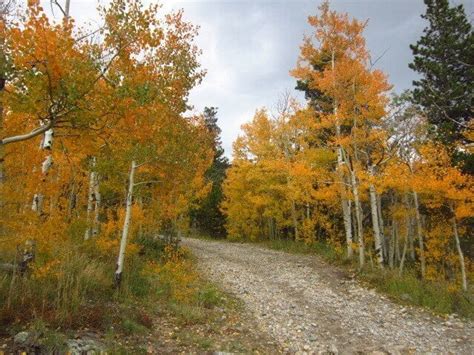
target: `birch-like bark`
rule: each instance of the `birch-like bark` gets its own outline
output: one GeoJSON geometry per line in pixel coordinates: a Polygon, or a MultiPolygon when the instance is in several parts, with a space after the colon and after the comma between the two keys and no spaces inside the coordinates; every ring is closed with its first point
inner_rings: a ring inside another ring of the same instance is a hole
{"type": "MultiPolygon", "coordinates": [[[[405,218],[405,238],[404,243],[403,250],[399,267],[399,275],[401,276],[403,272],[405,260],[406,260],[406,255],[408,247],[408,243],[411,233],[411,222],[410,217],[408,214],[405,218]]],[[[408,198],[409,197],[405,196],[405,203],[407,211],[409,211],[409,205],[408,198]]]]}
{"type": "Polygon", "coordinates": [[[352,231],[352,227],[351,222],[352,224],[351,211],[351,201],[346,199],[343,197],[341,197],[341,201],[343,213],[343,219],[345,231],[346,240],[347,256],[350,260],[353,256],[353,251],[352,246],[353,240],[352,231]]]}
{"type": "Polygon", "coordinates": [[[70,7],[70,0],[66,0],[65,5],[65,17],[67,18],[69,17],[70,7]]]}
{"type": "MultiPolygon", "coordinates": [[[[0,98],[2,97],[5,90],[7,71],[6,65],[7,61],[5,51],[5,38],[2,36],[0,39],[0,98]]],[[[5,155],[4,146],[0,143],[0,184],[4,183],[5,177],[4,163],[5,155]]],[[[3,110],[4,112],[3,105],[3,100],[0,99],[0,134],[3,138],[4,123],[3,110]]],[[[6,15],[5,13],[0,15],[0,21],[4,21],[6,20],[2,17],[6,15]]],[[[3,203],[0,199],[0,208],[3,203]]],[[[9,11],[6,8],[5,11],[9,11]]]]}
{"type": "Polygon", "coordinates": [[[376,193],[377,208],[378,214],[380,233],[382,249],[384,257],[384,261],[388,259],[389,245],[389,241],[385,236],[385,228],[382,210],[382,199],[380,194],[376,193]]]}
{"type": "Polygon", "coordinates": [[[419,207],[419,203],[418,196],[416,191],[413,191],[413,196],[415,207],[415,214],[417,229],[417,234],[419,245],[420,258],[421,268],[421,272],[422,278],[425,278],[426,269],[425,265],[424,246],[423,234],[421,216],[420,217],[419,207]]]}
{"type": "Polygon", "coordinates": [[[410,258],[413,262],[416,259],[415,256],[414,237],[414,233],[411,233],[409,237],[409,252],[410,258]]]}
{"type": "Polygon", "coordinates": [[[359,266],[361,270],[364,267],[365,263],[365,245],[363,235],[363,229],[362,222],[363,224],[362,212],[357,181],[355,173],[352,169],[350,172],[351,176],[351,180],[352,190],[354,197],[355,210],[357,225],[357,234],[359,250],[359,266]]]}
{"type": "Polygon", "coordinates": [[[397,228],[397,223],[394,218],[393,220],[392,218],[391,229],[391,237],[389,243],[388,258],[389,266],[392,270],[394,268],[395,254],[395,246],[397,242],[398,237],[397,228]]]}
{"type": "Polygon", "coordinates": [[[294,235],[295,241],[299,240],[299,234],[297,217],[296,210],[296,205],[294,200],[292,198],[291,203],[291,211],[294,229],[294,235]]]}
{"type": "MultiPolygon", "coordinates": [[[[344,191],[341,195],[341,202],[343,214],[343,220],[345,231],[346,238],[347,256],[350,260],[353,256],[352,241],[353,241],[352,230],[352,225],[351,210],[350,201],[345,198],[344,193],[346,190],[346,180],[344,177],[342,169],[343,163],[342,151],[342,147],[339,145],[337,149],[337,158],[338,168],[337,168],[339,180],[344,191]]],[[[338,116],[337,103],[334,99],[333,112],[335,117],[336,129],[336,138],[339,139],[341,134],[340,130],[340,126],[338,116]]],[[[332,59],[331,63],[333,73],[335,69],[335,53],[333,48],[332,55],[332,59]]]]}
{"type": "Polygon", "coordinates": [[[131,214],[133,198],[134,179],[135,171],[137,166],[135,161],[132,161],[131,166],[129,178],[129,184],[126,201],[126,211],[124,221],[123,229],[121,238],[119,254],[118,256],[115,274],[115,283],[118,288],[121,283],[122,276],[124,265],[125,252],[126,250],[128,234],[131,221],[131,214]]]}
{"type": "Polygon", "coordinates": [[[398,262],[400,262],[401,258],[400,249],[400,238],[397,238],[395,242],[395,263],[398,262]]]}
{"type": "Polygon", "coordinates": [[[411,219],[409,214],[408,213],[410,209],[409,199],[407,194],[405,194],[404,198],[404,202],[407,213],[407,214],[405,218],[405,237],[402,255],[400,260],[399,269],[399,275],[402,275],[405,261],[406,259],[406,255],[411,234],[411,219]]]}
{"type": "MultiPolygon", "coordinates": [[[[1,185],[4,181],[5,177],[4,164],[4,154],[5,156],[4,150],[4,146],[0,144],[0,183],[1,185]]],[[[3,135],[4,124],[3,113],[3,107],[2,100],[0,100],[0,134],[3,135]]],[[[2,73],[4,68],[0,68],[0,97],[1,97],[4,91],[5,83],[5,78],[3,78],[4,74],[2,73]]],[[[0,55],[0,64],[1,66],[4,59],[4,55],[0,55]]],[[[0,199],[0,207],[2,202],[0,199]]]]}
{"type": "MultiPolygon", "coordinates": [[[[52,119],[43,125],[48,128],[44,133],[43,142],[42,140],[41,149],[44,150],[51,151],[53,142],[54,131],[53,128],[54,124],[54,120],[52,119]]],[[[38,193],[33,196],[32,210],[41,215],[42,210],[42,206],[44,198],[41,193],[38,193]]],[[[49,154],[45,159],[42,165],[42,172],[43,176],[46,176],[53,163],[52,154],[49,154]]],[[[66,0],[64,17],[65,19],[69,18],[70,0],[66,0]]],[[[33,132],[29,134],[34,138],[33,132]]],[[[29,136],[27,134],[25,137],[29,136]]],[[[20,138],[21,141],[21,137],[16,137],[20,138]]],[[[2,142],[4,144],[6,143],[2,142]]]]}
{"type": "Polygon", "coordinates": [[[458,229],[455,214],[454,208],[451,206],[450,207],[453,214],[452,223],[453,231],[455,239],[456,247],[457,250],[460,263],[461,270],[462,286],[463,291],[467,291],[467,279],[466,275],[465,266],[464,256],[461,247],[460,243],[458,229]]]}
{"type": "MultiPolygon", "coordinates": [[[[372,222],[374,235],[375,251],[378,265],[383,268],[383,263],[384,261],[382,244],[379,221],[377,202],[377,197],[375,187],[371,182],[369,188],[370,202],[372,222]]],[[[369,174],[374,177],[374,168],[371,164],[369,167],[369,174]]]]}
{"type": "Polygon", "coordinates": [[[87,210],[86,219],[87,227],[85,232],[84,239],[87,240],[91,237],[92,233],[92,215],[94,207],[95,199],[95,192],[96,174],[95,167],[96,163],[96,159],[97,158],[93,157],[91,163],[91,170],[89,174],[89,186],[88,197],[87,210]]]}
{"type": "Polygon", "coordinates": [[[399,275],[401,276],[403,273],[404,265],[406,257],[407,250],[408,244],[408,238],[409,232],[407,232],[405,237],[403,249],[400,262],[399,269],[399,275]]]}
{"type": "MultiPolygon", "coordinates": [[[[40,149],[44,151],[51,151],[53,142],[53,131],[51,128],[45,131],[43,139],[40,145],[40,149]]],[[[40,214],[42,213],[44,197],[40,191],[34,195],[32,205],[32,210],[40,214]]],[[[45,159],[42,164],[41,171],[42,171],[43,179],[46,177],[53,163],[52,155],[50,153],[45,159]]]]}
{"type": "Polygon", "coordinates": [[[93,236],[97,236],[99,232],[100,223],[99,218],[101,201],[99,175],[98,173],[95,174],[94,191],[95,202],[94,211],[94,218],[92,230],[92,234],[93,236]]]}

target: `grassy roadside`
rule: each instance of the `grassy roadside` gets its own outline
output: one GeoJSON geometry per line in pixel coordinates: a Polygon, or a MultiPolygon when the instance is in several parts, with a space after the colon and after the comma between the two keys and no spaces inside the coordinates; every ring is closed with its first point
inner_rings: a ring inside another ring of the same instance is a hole
{"type": "MultiPolygon", "coordinates": [[[[356,260],[350,261],[333,247],[325,243],[317,242],[310,244],[288,240],[278,240],[250,241],[219,239],[223,241],[240,243],[245,242],[261,246],[269,249],[281,251],[293,254],[314,255],[319,255],[327,262],[340,268],[353,275],[366,286],[373,288],[400,304],[424,307],[439,315],[447,315],[455,313],[464,318],[474,319],[474,297],[471,286],[471,293],[464,293],[447,282],[434,282],[421,280],[416,276],[415,272],[408,267],[401,277],[397,270],[381,269],[369,264],[363,271],[358,271],[356,260]]],[[[207,236],[197,236],[197,238],[209,240],[217,240],[207,236]]]]}
{"type": "Polygon", "coordinates": [[[265,339],[254,333],[250,321],[242,318],[240,304],[235,298],[222,292],[197,272],[195,261],[185,248],[173,248],[148,239],[139,242],[143,250],[129,256],[125,275],[120,291],[114,290],[107,274],[99,273],[103,268],[93,266],[103,260],[100,256],[87,258],[78,251],[75,257],[62,265],[67,271],[67,282],[57,275],[36,279],[34,275],[14,281],[15,288],[8,287],[12,282],[10,275],[0,275],[0,291],[3,301],[8,299],[6,292],[13,292],[11,305],[0,302],[0,355],[25,351],[29,353],[63,353],[70,349],[70,341],[75,339],[91,341],[102,350],[114,354],[178,353],[223,351],[251,353],[262,352],[270,346],[265,339]],[[24,332],[26,339],[20,344],[14,342],[14,336],[24,332]],[[48,304],[47,297],[52,297],[52,301],[48,304]]]}

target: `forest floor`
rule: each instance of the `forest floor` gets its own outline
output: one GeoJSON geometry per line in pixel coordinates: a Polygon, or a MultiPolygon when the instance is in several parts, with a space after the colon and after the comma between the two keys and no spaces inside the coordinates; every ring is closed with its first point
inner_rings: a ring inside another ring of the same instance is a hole
{"type": "Polygon", "coordinates": [[[183,242],[197,258],[199,267],[206,277],[243,301],[245,318],[254,320],[259,331],[278,342],[284,353],[352,353],[393,354],[432,353],[474,354],[474,322],[460,319],[455,316],[441,317],[418,307],[400,305],[371,289],[365,287],[338,267],[328,264],[315,255],[296,255],[267,249],[257,245],[222,242],[187,238],[183,242]]]}
{"type": "MultiPolygon", "coordinates": [[[[257,325],[255,318],[242,310],[244,306],[241,300],[217,289],[211,288],[208,301],[200,305],[179,304],[164,300],[156,301],[152,304],[135,304],[121,305],[120,309],[109,309],[108,311],[122,314],[123,321],[114,323],[109,332],[97,329],[57,330],[25,324],[19,324],[11,329],[3,329],[0,325],[0,355],[29,354],[168,354],[277,354],[282,352],[279,343],[264,332],[255,332],[257,325]],[[146,318],[146,327],[127,317],[132,314],[138,312],[146,318]],[[16,338],[25,334],[25,340],[18,344],[16,338]]],[[[206,287],[214,287],[209,283],[206,287]]]]}

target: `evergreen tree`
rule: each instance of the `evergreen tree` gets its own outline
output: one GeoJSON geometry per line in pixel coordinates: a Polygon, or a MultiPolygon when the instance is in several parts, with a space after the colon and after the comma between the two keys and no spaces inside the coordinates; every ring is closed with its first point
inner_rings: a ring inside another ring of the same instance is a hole
{"type": "Polygon", "coordinates": [[[211,190],[205,199],[201,203],[198,209],[193,212],[193,216],[196,226],[200,232],[205,233],[213,237],[225,237],[225,218],[221,212],[219,207],[223,197],[222,188],[222,183],[225,178],[226,171],[230,164],[227,157],[224,156],[224,151],[220,137],[221,131],[217,123],[217,108],[213,107],[205,107],[204,114],[205,125],[214,137],[214,154],[213,163],[206,173],[206,178],[212,185],[211,190]]]}
{"type": "Polygon", "coordinates": [[[429,25],[425,28],[422,36],[416,44],[410,46],[414,55],[414,61],[408,66],[421,75],[420,79],[413,82],[413,102],[421,106],[429,121],[433,126],[433,131],[435,138],[444,144],[449,150],[453,159],[453,163],[461,163],[465,170],[474,173],[474,160],[473,155],[456,148],[456,143],[467,144],[471,143],[464,135],[473,116],[474,68],[474,37],[471,25],[467,18],[462,5],[450,7],[448,0],[424,0],[427,7],[426,14],[421,16],[428,21],[429,25]]]}

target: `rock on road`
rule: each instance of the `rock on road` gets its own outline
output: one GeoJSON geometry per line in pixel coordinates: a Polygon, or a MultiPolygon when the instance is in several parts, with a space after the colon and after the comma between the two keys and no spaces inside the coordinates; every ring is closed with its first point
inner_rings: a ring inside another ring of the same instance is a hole
{"type": "Polygon", "coordinates": [[[255,319],[261,331],[266,333],[280,344],[284,353],[367,353],[378,354],[431,353],[474,354],[474,323],[451,317],[445,319],[418,308],[395,304],[385,297],[351,280],[335,267],[329,265],[313,255],[295,255],[267,249],[254,245],[202,240],[186,238],[183,242],[198,259],[198,265],[208,278],[218,284],[226,291],[235,295],[245,303],[245,311],[255,319]]]}

